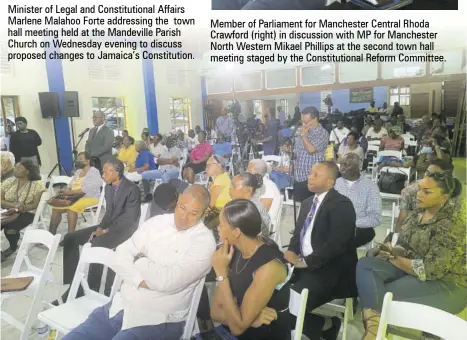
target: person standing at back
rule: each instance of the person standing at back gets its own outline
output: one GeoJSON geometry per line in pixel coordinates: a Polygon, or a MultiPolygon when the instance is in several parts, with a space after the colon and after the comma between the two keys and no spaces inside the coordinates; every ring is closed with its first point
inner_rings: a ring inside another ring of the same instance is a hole
{"type": "Polygon", "coordinates": [[[303,110],[301,117],[302,125],[299,138],[298,136],[295,143],[296,163],[295,170],[294,195],[297,202],[301,202],[312,195],[308,190],[307,179],[311,168],[316,164],[324,160],[324,156],[329,140],[329,134],[322,126],[319,121],[319,111],[314,107],[308,107],[303,110]]]}
{"type": "Polygon", "coordinates": [[[96,157],[100,159],[102,164],[104,164],[112,158],[112,150],[114,138],[114,133],[109,127],[105,125],[105,117],[104,113],[100,112],[94,112],[93,116],[93,120],[94,126],[90,131],[88,139],[86,143],[85,149],[88,154],[92,157],[96,157]]]}
{"type": "Polygon", "coordinates": [[[10,150],[14,155],[17,164],[22,161],[29,160],[34,164],[39,167],[41,166],[41,161],[39,153],[38,148],[42,143],[42,141],[40,137],[36,131],[31,129],[27,129],[27,122],[26,118],[22,117],[16,117],[15,122],[18,130],[12,133],[10,139],[10,150]]]}

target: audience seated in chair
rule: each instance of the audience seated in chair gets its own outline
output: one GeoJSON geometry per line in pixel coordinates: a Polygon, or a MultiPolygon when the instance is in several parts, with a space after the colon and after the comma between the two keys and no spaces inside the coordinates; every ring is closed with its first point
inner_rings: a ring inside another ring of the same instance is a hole
{"type": "Polygon", "coordinates": [[[232,144],[229,142],[227,142],[225,137],[223,134],[219,134],[217,138],[216,142],[213,146],[214,154],[222,157],[228,159],[233,156],[232,155],[232,144]]]}
{"type": "Polygon", "coordinates": [[[1,208],[9,211],[10,216],[2,216],[1,229],[4,230],[5,236],[9,243],[9,248],[1,252],[1,260],[2,262],[15,253],[17,249],[21,231],[34,221],[34,211],[37,207],[40,201],[42,193],[46,190],[39,173],[39,168],[30,160],[24,160],[15,165],[14,176],[7,179],[1,183],[1,208]]]}
{"type": "Polygon", "coordinates": [[[214,154],[214,151],[210,144],[206,140],[206,134],[203,130],[198,133],[198,139],[199,143],[193,149],[190,155],[190,162],[184,167],[190,167],[194,169],[195,174],[205,171],[206,169],[208,159],[214,154]]]}
{"type": "Polygon", "coordinates": [[[254,175],[260,175],[262,178],[262,186],[257,190],[256,195],[259,199],[268,212],[270,210],[274,199],[277,195],[278,188],[274,182],[266,176],[268,171],[268,167],[266,162],[261,159],[255,159],[250,161],[248,165],[247,172],[248,172],[254,175]]]}
{"type": "Polygon", "coordinates": [[[208,159],[207,163],[207,167],[206,171],[208,176],[213,179],[213,183],[211,184],[209,189],[210,193],[210,208],[214,208],[220,211],[231,199],[230,195],[231,181],[228,173],[224,169],[226,162],[224,158],[217,156],[213,156],[208,159]]]}
{"type": "MultiPolygon", "coordinates": [[[[423,179],[419,179],[419,180],[411,184],[402,190],[400,202],[399,206],[399,210],[400,210],[395,229],[395,233],[399,233],[403,224],[410,212],[416,210],[417,206],[417,194],[419,186],[419,182],[423,179]]],[[[424,174],[425,178],[428,175],[436,173],[452,173],[453,169],[453,164],[439,159],[433,159],[424,174]]],[[[454,211],[460,208],[459,205],[465,204],[465,201],[463,201],[463,194],[456,197],[453,197],[446,203],[455,205],[454,211]]]]}
{"type": "Polygon", "coordinates": [[[181,150],[176,146],[176,141],[174,137],[169,137],[166,142],[166,146],[163,150],[161,155],[157,160],[159,167],[157,170],[149,170],[142,173],[143,182],[142,180],[144,191],[144,196],[146,197],[146,201],[150,201],[152,198],[149,192],[150,190],[150,180],[161,179],[162,183],[168,183],[172,179],[179,178],[180,168],[180,160],[182,156],[181,150]]]}
{"type": "Polygon", "coordinates": [[[134,144],[135,142],[132,136],[125,136],[124,138],[123,136],[122,146],[119,151],[118,157],[117,158],[124,163],[126,170],[131,173],[135,171],[135,163],[138,156],[138,152],[137,152],[134,144]]]}
{"type": "Polygon", "coordinates": [[[397,167],[414,168],[417,178],[422,178],[428,167],[433,160],[437,159],[441,160],[446,163],[452,163],[451,157],[448,151],[443,149],[438,143],[435,139],[430,138],[422,141],[422,147],[419,153],[414,158],[403,163],[391,162],[384,162],[379,165],[380,168],[386,166],[393,167],[397,167]]]}
{"type": "Polygon", "coordinates": [[[73,330],[62,339],[66,340],[120,339],[161,340],[179,340],[182,335],[192,296],[199,281],[207,274],[211,267],[211,259],[216,247],[212,233],[205,226],[201,219],[209,203],[209,195],[206,188],[194,184],[181,196],[174,213],[161,215],[149,219],[134,233],[132,237],[117,248],[115,265],[117,272],[123,279],[121,292],[116,294],[112,302],[94,310],[86,321],[73,330]]]}
{"type": "Polygon", "coordinates": [[[303,333],[311,340],[320,340],[322,336],[328,340],[336,340],[341,321],[336,318],[326,320],[320,316],[309,314],[316,308],[335,299],[356,296],[355,277],[355,268],[357,261],[355,242],[356,215],[351,200],[333,189],[339,173],[338,166],[334,162],[325,161],[317,164],[312,168],[308,180],[308,189],[315,195],[302,202],[295,230],[288,249],[284,256],[295,268],[295,275],[293,289],[299,293],[305,288],[309,289],[309,293],[303,333]]]}
{"type": "Polygon", "coordinates": [[[353,154],[357,155],[360,160],[359,167],[360,171],[363,167],[363,161],[365,157],[364,154],[363,148],[359,146],[359,134],[351,131],[348,134],[345,141],[341,143],[339,147],[338,154],[337,163],[341,163],[346,155],[353,154]]]}
{"type": "Polygon", "coordinates": [[[71,196],[82,196],[71,205],[62,207],[56,207],[52,206],[52,211],[49,230],[52,234],[56,234],[57,229],[61,222],[63,213],[67,213],[68,232],[74,232],[76,228],[78,218],[78,214],[83,214],[87,208],[97,205],[101,194],[102,182],[100,161],[97,157],[92,158],[87,154],[83,152],[79,154],[75,164],[76,171],[68,188],[60,191],[58,195],[71,196]]]}
{"type": "Polygon", "coordinates": [[[389,128],[388,131],[388,135],[381,138],[381,141],[379,149],[381,151],[403,151],[404,149],[404,139],[400,134],[400,130],[395,129],[393,128],[389,128]]]}
{"type": "Polygon", "coordinates": [[[366,137],[368,141],[375,140],[381,140],[382,137],[388,135],[388,131],[383,127],[383,121],[380,119],[375,119],[374,124],[373,126],[369,128],[365,136],[366,137]]]}
{"type": "Polygon", "coordinates": [[[365,245],[373,240],[375,236],[374,228],[381,224],[382,210],[382,202],[379,189],[377,185],[372,180],[367,178],[359,172],[361,160],[358,155],[351,153],[344,157],[340,165],[340,172],[342,176],[336,180],[335,189],[341,194],[349,198],[354,206],[356,217],[355,247],[359,247],[365,245]]]}
{"type": "Polygon", "coordinates": [[[363,311],[362,318],[365,329],[364,340],[375,339],[384,296],[388,292],[392,293],[395,301],[402,301],[422,304],[456,314],[464,309],[467,298],[466,247],[466,216],[465,205],[455,211],[449,201],[459,195],[462,189],[460,182],[448,173],[429,173],[419,183],[419,190],[417,194],[417,209],[409,213],[402,227],[395,248],[388,243],[378,249],[369,252],[369,257],[361,258],[357,265],[357,283],[360,300],[363,311]]]}
{"type": "MultiPolygon", "coordinates": [[[[141,210],[141,199],[138,187],[133,183],[124,177],[124,164],[120,161],[115,159],[106,163],[103,168],[104,180],[107,184],[105,187],[105,197],[106,207],[105,214],[99,225],[83,229],[70,233],[66,234],[63,241],[63,284],[71,284],[79,261],[79,246],[83,245],[89,241],[93,247],[103,247],[113,249],[129,238],[137,228],[141,210]]],[[[97,265],[93,266],[91,264],[88,280],[91,289],[98,290],[100,283],[102,267],[97,265]]],[[[106,292],[110,292],[112,281],[107,278],[106,287],[106,292]]],[[[62,297],[62,301],[66,301],[68,294],[67,290],[62,297]]],[[[83,294],[80,288],[79,295],[83,294]]]]}
{"type": "Polygon", "coordinates": [[[261,217],[255,205],[247,200],[233,200],[227,204],[221,212],[218,230],[220,238],[223,242],[223,246],[217,250],[212,259],[213,267],[218,281],[212,303],[211,312],[212,319],[226,326],[230,332],[240,340],[285,340],[290,339],[290,315],[288,309],[289,298],[288,273],[286,262],[282,253],[274,242],[257,236],[261,233],[261,217]]]}
{"type": "Polygon", "coordinates": [[[246,172],[241,175],[238,175],[233,178],[232,183],[230,194],[232,199],[243,199],[248,200],[254,203],[259,212],[261,216],[262,221],[261,228],[261,234],[266,237],[269,237],[270,231],[271,221],[270,216],[268,212],[264,206],[258,199],[255,195],[256,190],[260,188],[262,184],[263,177],[259,174],[255,175],[246,172]]]}

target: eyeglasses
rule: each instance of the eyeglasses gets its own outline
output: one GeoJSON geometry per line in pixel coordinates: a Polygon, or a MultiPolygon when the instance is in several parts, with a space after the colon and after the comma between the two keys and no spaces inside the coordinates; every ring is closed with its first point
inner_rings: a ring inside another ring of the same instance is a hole
{"type": "Polygon", "coordinates": [[[426,176],[433,178],[438,181],[442,181],[443,182],[447,192],[451,193],[451,192],[455,186],[453,179],[452,174],[448,172],[431,172],[427,170],[425,173],[426,176]]]}
{"type": "Polygon", "coordinates": [[[444,172],[431,172],[427,170],[426,169],[425,175],[429,177],[433,178],[437,180],[443,180],[447,178],[448,176],[452,176],[448,173],[444,172]]]}

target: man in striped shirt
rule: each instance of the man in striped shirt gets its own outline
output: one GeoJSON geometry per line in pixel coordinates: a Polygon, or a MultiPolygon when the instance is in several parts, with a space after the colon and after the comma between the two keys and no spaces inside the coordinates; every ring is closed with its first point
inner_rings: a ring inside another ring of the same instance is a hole
{"type": "Polygon", "coordinates": [[[295,145],[295,152],[296,158],[294,178],[294,194],[296,202],[302,202],[313,194],[308,191],[308,187],[307,183],[311,168],[316,164],[324,160],[325,153],[329,140],[329,134],[322,126],[319,121],[319,111],[314,107],[307,107],[302,112],[301,117],[302,125],[299,137],[296,138],[295,145]]]}

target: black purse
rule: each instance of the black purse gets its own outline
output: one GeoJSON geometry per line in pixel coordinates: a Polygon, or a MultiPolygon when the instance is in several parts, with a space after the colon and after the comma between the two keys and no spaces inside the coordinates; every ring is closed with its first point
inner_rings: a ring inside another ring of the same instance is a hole
{"type": "Polygon", "coordinates": [[[404,189],[407,178],[407,175],[404,173],[399,173],[386,171],[384,172],[380,172],[378,183],[378,187],[382,193],[394,194],[401,194],[401,191],[404,189]]]}

